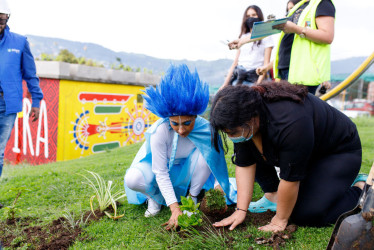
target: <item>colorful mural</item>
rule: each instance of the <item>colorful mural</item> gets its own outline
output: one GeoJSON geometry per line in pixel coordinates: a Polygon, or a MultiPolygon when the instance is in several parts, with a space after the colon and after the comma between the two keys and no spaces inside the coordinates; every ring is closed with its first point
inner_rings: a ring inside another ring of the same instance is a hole
{"type": "Polygon", "coordinates": [[[76,158],[141,141],[144,139],[144,131],[158,118],[143,107],[143,100],[141,96],[143,87],[126,85],[92,83],[60,80],[60,98],[59,121],[58,125],[59,129],[57,160],[66,160],[76,158]]]}
{"type": "Polygon", "coordinates": [[[68,160],[77,158],[142,141],[144,140],[144,132],[158,118],[143,107],[142,86],[72,81],[40,78],[40,83],[44,96],[40,108],[40,119],[36,122],[31,122],[29,115],[31,108],[31,100],[27,92],[26,84],[24,82],[24,89],[23,112],[19,113],[12,134],[5,151],[5,162],[16,164],[22,162],[26,162],[34,165],[51,162],[58,160],[68,160]]]}
{"type": "Polygon", "coordinates": [[[37,122],[32,122],[28,114],[31,109],[31,100],[25,82],[23,84],[24,95],[23,104],[23,112],[19,113],[9,141],[5,150],[5,162],[10,162],[14,164],[25,162],[32,164],[38,164],[56,161],[57,143],[57,133],[59,98],[59,80],[42,78],[44,79],[40,79],[40,85],[44,94],[44,98],[40,105],[40,118],[37,122]]]}

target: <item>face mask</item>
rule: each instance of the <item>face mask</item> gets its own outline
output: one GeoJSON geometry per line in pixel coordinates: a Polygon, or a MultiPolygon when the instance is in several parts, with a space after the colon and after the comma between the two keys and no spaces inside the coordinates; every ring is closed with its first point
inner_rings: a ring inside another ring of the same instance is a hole
{"type": "Polygon", "coordinates": [[[248,140],[252,139],[253,135],[253,125],[252,128],[252,132],[250,137],[248,138],[246,138],[243,136],[244,132],[244,127],[243,130],[242,135],[238,137],[229,137],[230,140],[234,143],[241,143],[246,141],[250,141],[248,140]]]}
{"type": "Polygon", "coordinates": [[[249,17],[251,18],[247,18],[245,22],[246,27],[248,31],[251,31],[254,23],[257,22],[262,21],[258,18],[249,17]]]}

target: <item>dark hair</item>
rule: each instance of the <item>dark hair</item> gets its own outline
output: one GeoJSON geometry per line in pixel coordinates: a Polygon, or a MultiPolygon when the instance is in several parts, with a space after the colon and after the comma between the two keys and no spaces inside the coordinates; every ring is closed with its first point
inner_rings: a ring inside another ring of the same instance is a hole
{"type": "MultiPolygon", "coordinates": [[[[253,9],[256,13],[260,21],[264,21],[264,16],[261,9],[256,5],[251,5],[247,7],[243,15],[243,17],[241,27],[241,31],[239,37],[239,39],[242,35],[247,33],[251,31],[249,30],[248,30],[246,25],[246,21],[248,17],[247,15],[247,11],[250,9],[253,9]]],[[[261,44],[261,40],[259,41],[254,42],[254,44],[257,44],[257,46],[261,44]]]]}
{"type": "Polygon", "coordinates": [[[251,5],[247,7],[243,15],[243,17],[241,27],[241,31],[239,37],[239,39],[242,35],[247,33],[251,31],[249,30],[248,30],[245,23],[248,17],[247,15],[247,11],[250,9],[253,9],[257,14],[258,18],[262,21],[264,21],[264,17],[261,9],[256,5],[251,5]]]}
{"type": "MultiPolygon", "coordinates": [[[[302,85],[295,85],[285,81],[276,82],[268,81],[251,87],[245,85],[227,86],[217,93],[212,103],[210,114],[210,121],[212,128],[212,141],[217,151],[219,151],[219,132],[226,129],[233,130],[240,126],[244,126],[253,118],[258,116],[260,119],[260,127],[262,127],[262,123],[264,122],[263,101],[270,102],[275,102],[283,100],[289,100],[302,104],[308,92],[306,87],[302,85]]],[[[225,134],[223,134],[223,140],[226,146],[225,134]]]]}
{"type": "Polygon", "coordinates": [[[295,5],[301,1],[302,0],[290,0],[287,2],[286,9],[286,16],[287,16],[289,11],[288,8],[288,3],[290,3],[290,2],[294,4],[295,5]]]}

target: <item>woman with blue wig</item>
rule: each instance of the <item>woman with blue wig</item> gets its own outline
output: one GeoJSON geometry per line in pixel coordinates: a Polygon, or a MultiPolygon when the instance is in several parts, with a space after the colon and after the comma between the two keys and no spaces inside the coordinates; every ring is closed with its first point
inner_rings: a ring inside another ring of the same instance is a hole
{"type": "Polygon", "coordinates": [[[200,80],[197,72],[191,73],[186,65],[182,64],[178,66],[170,66],[166,74],[156,88],[150,87],[146,89],[144,97],[147,109],[161,118],[151,126],[145,134],[145,141],[125,175],[125,187],[129,204],[140,204],[148,200],[148,208],[145,213],[145,217],[153,216],[159,213],[163,204],[171,209],[171,217],[165,224],[167,229],[178,226],[178,216],[182,214],[178,204],[180,197],[189,195],[197,203],[197,196],[203,188],[208,189],[215,187],[223,190],[226,195],[227,204],[236,203],[236,191],[230,184],[223,149],[219,152],[214,149],[211,142],[211,130],[209,122],[198,115],[203,114],[208,104],[209,98],[209,85],[200,80]]]}

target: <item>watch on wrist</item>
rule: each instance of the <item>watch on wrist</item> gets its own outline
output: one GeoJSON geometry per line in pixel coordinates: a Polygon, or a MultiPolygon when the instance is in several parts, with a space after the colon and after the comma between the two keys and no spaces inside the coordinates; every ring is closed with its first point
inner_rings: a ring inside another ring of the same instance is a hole
{"type": "Polygon", "coordinates": [[[305,38],[306,37],[306,33],[307,29],[308,28],[304,27],[299,35],[301,38],[305,38]]]}

